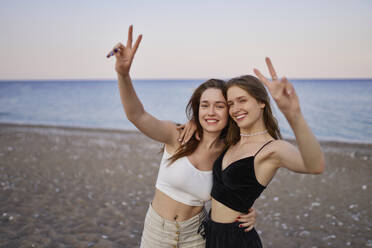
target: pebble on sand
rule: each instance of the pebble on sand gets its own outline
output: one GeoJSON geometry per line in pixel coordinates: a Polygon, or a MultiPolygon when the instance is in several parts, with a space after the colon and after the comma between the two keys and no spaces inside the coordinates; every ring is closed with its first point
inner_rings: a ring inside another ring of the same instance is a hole
{"type": "Polygon", "coordinates": [[[330,236],[323,237],[322,241],[323,240],[325,241],[331,239],[335,239],[336,237],[336,235],[328,235],[330,236]]]}
{"type": "Polygon", "coordinates": [[[309,231],[305,230],[304,230],[300,232],[299,235],[301,237],[306,237],[310,236],[311,233],[309,231]]]}
{"type": "MultiPolygon", "coordinates": [[[[51,247],[97,247],[104,248],[125,247],[129,248],[138,247],[146,211],[154,193],[154,186],[161,156],[158,143],[155,148],[148,149],[147,144],[152,142],[138,133],[87,131],[71,130],[62,135],[47,131],[42,135],[31,128],[17,127],[1,128],[0,124],[0,247],[51,247]],[[100,146],[90,142],[91,137],[103,140],[100,146]],[[15,136],[23,133],[23,141],[15,136]],[[49,225],[52,220],[56,225],[49,225]]],[[[264,247],[307,247],[311,248],[332,247],[372,247],[371,233],[372,229],[368,218],[371,214],[371,194],[367,194],[370,185],[368,176],[372,168],[366,164],[372,159],[372,145],[346,144],[342,143],[328,144],[323,146],[333,148],[332,152],[325,152],[327,163],[327,169],[323,175],[318,176],[306,175],[302,176],[291,174],[285,170],[279,171],[269,187],[255,204],[255,209],[260,211],[257,221],[264,247]],[[353,159],[346,155],[353,151],[358,151],[353,159]],[[368,156],[368,160],[364,161],[362,156],[368,156]],[[355,186],[358,190],[349,190],[355,186]]]]}

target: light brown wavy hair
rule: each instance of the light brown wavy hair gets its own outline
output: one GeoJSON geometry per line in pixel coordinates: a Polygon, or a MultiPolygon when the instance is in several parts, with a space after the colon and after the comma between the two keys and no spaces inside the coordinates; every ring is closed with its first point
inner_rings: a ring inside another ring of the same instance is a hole
{"type": "MultiPolygon", "coordinates": [[[[236,86],[244,90],[251,96],[256,99],[259,103],[264,103],[263,115],[264,123],[269,134],[275,139],[282,139],[281,133],[278,124],[277,119],[273,115],[271,107],[270,100],[269,96],[265,88],[258,78],[250,75],[239,76],[228,81],[226,87],[226,91],[231,87],[236,86]]],[[[240,133],[240,129],[236,123],[232,118],[229,118],[229,126],[226,139],[227,145],[234,145],[241,139],[240,133]]]]}
{"type": "MultiPolygon", "coordinates": [[[[215,88],[220,90],[223,95],[225,99],[227,99],[226,92],[226,85],[225,81],[217,79],[210,79],[203,83],[195,90],[190,99],[187,105],[186,110],[186,115],[189,120],[194,120],[197,128],[196,133],[197,131],[201,140],[203,136],[203,129],[200,123],[199,118],[199,113],[200,99],[204,91],[210,88],[215,88]]],[[[178,159],[182,157],[187,156],[193,153],[196,149],[200,142],[193,136],[188,142],[180,146],[176,151],[174,155],[169,158],[170,164],[171,164],[178,159]]],[[[227,126],[222,130],[220,135],[220,139],[224,140],[226,138],[228,127],[228,123],[227,126]]]]}

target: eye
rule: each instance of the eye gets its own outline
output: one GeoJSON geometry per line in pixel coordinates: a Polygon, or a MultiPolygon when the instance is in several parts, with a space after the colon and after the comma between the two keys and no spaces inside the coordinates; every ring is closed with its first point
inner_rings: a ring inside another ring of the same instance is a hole
{"type": "Polygon", "coordinates": [[[207,108],[209,106],[206,104],[201,104],[200,107],[203,108],[207,108]]]}
{"type": "Polygon", "coordinates": [[[225,105],[217,105],[216,107],[221,109],[225,108],[225,105]]]}
{"type": "Polygon", "coordinates": [[[233,104],[233,102],[229,102],[228,101],[227,106],[232,106],[233,104]]]}
{"type": "Polygon", "coordinates": [[[239,101],[240,103],[244,103],[248,100],[244,99],[240,99],[239,101]]]}

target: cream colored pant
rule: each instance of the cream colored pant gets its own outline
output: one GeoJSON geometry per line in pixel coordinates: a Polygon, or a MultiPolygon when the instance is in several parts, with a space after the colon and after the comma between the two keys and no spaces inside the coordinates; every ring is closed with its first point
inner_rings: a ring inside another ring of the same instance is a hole
{"type": "Polygon", "coordinates": [[[140,248],[205,248],[205,241],[200,234],[197,233],[199,227],[202,221],[206,218],[207,214],[204,208],[201,213],[185,221],[178,222],[165,219],[157,214],[150,204],[150,205],[145,218],[144,229],[142,235],[140,248]]]}

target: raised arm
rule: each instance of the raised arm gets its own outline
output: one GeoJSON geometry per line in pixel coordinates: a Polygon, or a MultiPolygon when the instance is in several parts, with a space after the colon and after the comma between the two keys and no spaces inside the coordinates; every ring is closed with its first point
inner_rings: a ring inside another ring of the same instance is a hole
{"type": "Polygon", "coordinates": [[[260,80],[268,89],[277,105],[288,121],[295,135],[299,150],[299,152],[294,146],[287,142],[283,141],[276,142],[277,158],[280,163],[280,165],[297,172],[305,173],[318,174],[324,172],[325,164],[324,156],[319,143],[312,132],[304,118],[301,111],[298,97],[292,84],[284,77],[280,81],[269,58],[266,58],[267,65],[272,78],[271,82],[256,69],[253,70],[260,80]]]}
{"type": "Polygon", "coordinates": [[[119,91],[124,110],[127,116],[128,120],[132,122],[139,130],[149,137],[160,142],[173,146],[178,146],[178,132],[174,123],[167,121],[162,121],[147,113],[144,108],[133,87],[129,73],[133,59],[141,41],[143,35],[139,35],[134,45],[132,47],[132,39],[133,27],[130,25],[128,32],[128,38],[126,46],[121,43],[117,44],[109,54],[108,57],[112,54],[114,54],[116,58],[115,70],[117,71],[119,91]]]}

